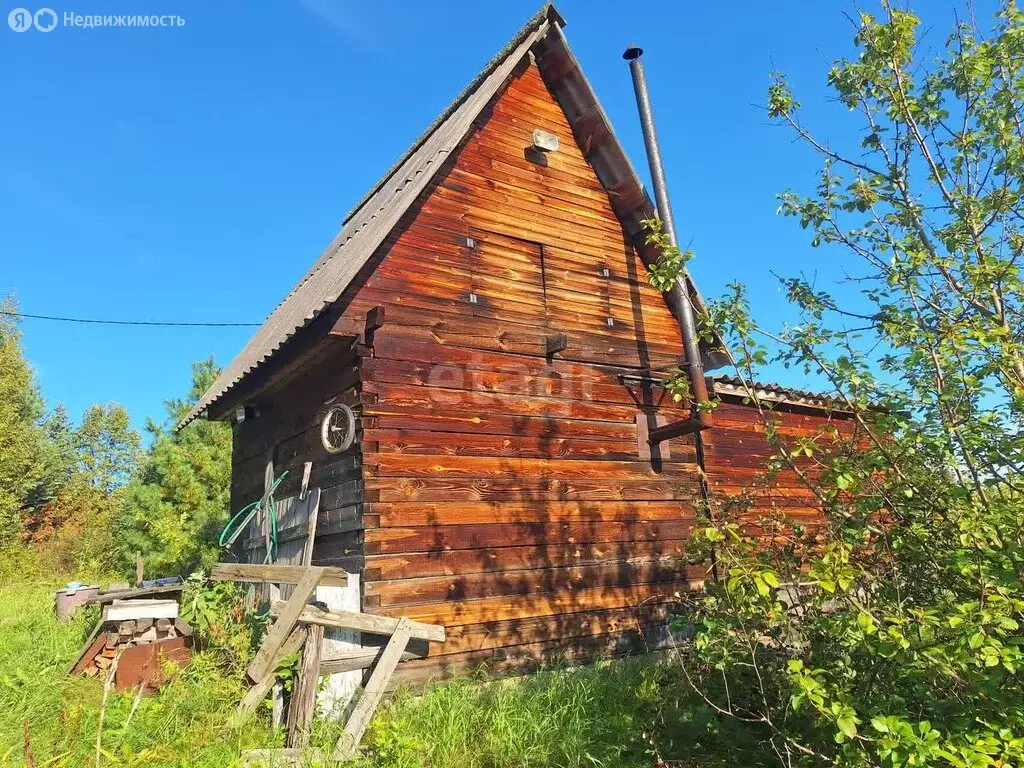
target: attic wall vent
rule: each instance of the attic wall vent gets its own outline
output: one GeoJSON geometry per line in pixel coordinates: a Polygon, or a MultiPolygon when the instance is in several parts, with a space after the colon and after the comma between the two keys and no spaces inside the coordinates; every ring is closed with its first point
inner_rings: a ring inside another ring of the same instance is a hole
{"type": "Polygon", "coordinates": [[[547,131],[540,129],[534,129],[532,136],[533,147],[537,150],[543,152],[554,152],[558,150],[559,146],[559,140],[556,135],[547,131]]]}

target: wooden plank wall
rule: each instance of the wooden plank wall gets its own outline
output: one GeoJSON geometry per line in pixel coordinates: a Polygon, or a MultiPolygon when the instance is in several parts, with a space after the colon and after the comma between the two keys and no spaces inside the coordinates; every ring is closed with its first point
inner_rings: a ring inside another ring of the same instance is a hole
{"type": "Polygon", "coordinates": [[[579,656],[634,648],[661,613],[659,601],[703,579],[704,567],[680,567],[679,559],[690,531],[699,484],[692,441],[674,441],[670,459],[639,460],[635,424],[638,411],[672,421],[685,415],[664,393],[622,384],[617,373],[675,363],[683,351],[677,326],[661,295],[647,285],[643,266],[624,236],[607,197],[535,66],[526,62],[401,230],[393,233],[358,286],[344,313],[357,321],[373,306],[384,306],[386,321],[373,337],[373,357],[362,361],[362,452],[366,487],[364,610],[446,625],[450,639],[426,660],[401,665],[399,677],[408,682],[482,662],[503,670],[557,655],[579,656]],[[535,127],[558,135],[560,150],[537,156],[529,148],[535,127]],[[551,361],[545,358],[545,337],[564,332],[569,345],[551,361]]]}
{"type": "Polygon", "coordinates": [[[811,531],[823,522],[821,505],[816,497],[793,469],[785,468],[769,477],[766,470],[770,461],[779,457],[780,448],[790,451],[802,437],[816,439],[817,449],[815,456],[795,458],[794,463],[807,478],[820,477],[823,457],[836,450],[855,449],[858,443],[856,423],[849,414],[793,405],[776,405],[763,416],[753,405],[743,404],[740,398],[726,396],[715,412],[715,428],[704,433],[704,456],[709,485],[717,508],[722,513],[738,517],[751,534],[785,543],[791,525],[800,525],[811,531]],[[765,418],[774,422],[779,445],[771,445],[766,436],[765,418]]]}
{"type": "MultiPolygon", "coordinates": [[[[368,341],[371,357],[359,358],[328,340],[301,367],[256,398],[262,415],[235,426],[232,510],[261,497],[267,451],[275,449],[275,472],[290,470],[276,497],[297,494],[305,461],[314,462],[310,486],[323,489],[314,562],[363,572],[362,610],[446,625],[448,642],[418,647],[428,658],[401,665],[395,680],[414,683],[484,663],[493,671],[518,670],[550,658],[613,654],[663,641],[665,606],[674,593],[699,586],[705,568],[682,562],[701,491],[693,438],[679,438],[652,461],[639,458],[635,419],[674,421],[686,415],[662,390],[624,383],[618,375],[676,363],[683,354],[678,328],[661,295],[650,286],[597,178],[536,67],[525,61],[471,136],[371,261],[341,302],[341,326],[358,329],[369,310],[383,306],[385,322],[368,341]],[[338,457],[327,454],[320,445],[319,428],[326,404],[337,400],[356,407],[361,430],[356,446],[338,457]],[[541,155],[529,149],[535,127],[558,135],[560,151],[541,155]],[[568,346],[552,358],[545,353],[548,338],[564,332],[568,346]]],[[[743,515],[754,530],[759,516],[783,511],[795,521],[814,526],[822,518],[813,496],[790,471],[763,487],[758,480],[773,453],[757,410],[729,397],[715,413],[716,428],[704,433],[706,474],[717,504],[748,493],[754,501],[743,515]]],[[[850,421],[814,409],[779,407],[774,414],[786,439],[817,434],[831,422],[850,432],[850,421]]]]}
{"type": "Polygon", "coordinates": [[[235,425],[232,464],[231,508],[233,513],[262,496],[268,451],[273,450],[275,477],[287,469],[288,475],[274,494],[278,500],[299,494],[305,461],[313,462],[309,487],[322,489],[313,562],[317,565],[335,565],[357,570],[361,567],[361,537],[362,469],[358,446],[338,456],[327,453],[321,445],[320,424],[328,404],[342,401],[360,410],[357,360],[349,352],[339,353],[337,345],[325,344],[322,352],[287,380],[260,394],[255,400],[260,414],[235,425]]]}

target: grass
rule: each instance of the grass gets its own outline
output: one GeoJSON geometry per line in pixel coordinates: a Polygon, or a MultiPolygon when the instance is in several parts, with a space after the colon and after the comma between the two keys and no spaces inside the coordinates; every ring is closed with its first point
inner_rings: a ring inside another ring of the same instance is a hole
{"type": "MultiPolygon", "coordinates": [[[[551,669],[526,678],[489,682],[471,678],[438,685],[418,695],[404,690],[381,708],[368,734],[360,768],[422,766],[470,768],[607,766],[611,768],[653,768],[663,760],[672,767],[760,765],[757,738],[719,720],[691,695],[677,668],[642,658],[574,669],[551,669]]],[[[272,733],[262,715],[239,730],[224,725],[244,691],[240,676],[225,674],[218,657],[209,652],[197,653],[191,666],[161,690],[136,702],[131,694],[111,694],[100,722],[103,682],[64,675],[96,616],[80,614],[71,624],[58,624],[52,613],[54,578],[8,567],[0,575],[0,765],[46,767],[119,766],[237,766],[243,749],[282,745],[282,735],[272,733]]],[[[338,723],[317,722],[313,745],[327,747],[337,738],[338,723]]]]}
{"type": "Polygon", "coordinates": [[[641,657],[567,669],[551,669],[523,678],[480,683],[464,679],[438,685],[419,698],[406,690],[385,706],[369,741],[378,765],[402,768],[425,765],[467,768],[560,767],[606,766],[617,768],[653,768],[658,765],[717,768],[760,765],[758,741],[748,732],[735,730],[735,724],[722,722],[692,695],[680,671],[672,665],[641,657]]]}
{"type": "Polygon", "coordinates": [[[259,724],[231,732],[222,726],[242,694],[241,682],[223,677],[201,653],[192,668],[155,695],[143,698],[134,712],[132,694],[112,695],[105,709],[101,738],[99,720],[103,690],[101,681],[65,676],[66,669],[91,626],[85,614],[68,625],[58,625],[52,614],[52,585],[0,586],[0,764],[64,767],[98,764],[125,766],[231,766],[243,748],[272,745],[275,739],[259,724]]]}

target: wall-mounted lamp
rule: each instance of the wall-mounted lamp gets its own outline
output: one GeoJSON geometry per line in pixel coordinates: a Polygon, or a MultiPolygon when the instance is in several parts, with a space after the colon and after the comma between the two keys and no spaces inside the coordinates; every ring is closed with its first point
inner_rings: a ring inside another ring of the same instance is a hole
{"type": "Polygon", "coordinates": [[[559,139],[555,134],[541,129],[534,129],[532,136],[533,148],[542,152],[554,152],[558,150],[559,146],[559,139]]]}

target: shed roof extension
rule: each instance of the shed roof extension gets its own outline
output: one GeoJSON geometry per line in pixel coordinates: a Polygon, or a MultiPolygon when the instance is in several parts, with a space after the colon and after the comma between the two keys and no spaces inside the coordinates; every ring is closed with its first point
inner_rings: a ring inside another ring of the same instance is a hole
{"type": "Polygon", "coordinates": [[[746,398],[752,394],[761,400],[811,408],[838,411],[849,411],[849,404],[835,394],[828,394],[752,380],[746,380],[734,375],[719,375],[712,378],[716,395],[728,395],[746,398]]]}

